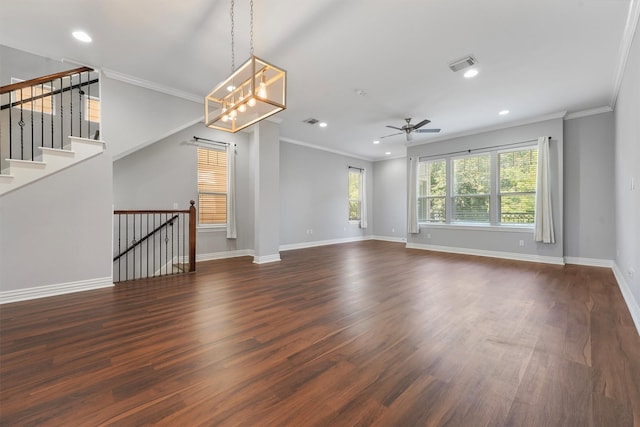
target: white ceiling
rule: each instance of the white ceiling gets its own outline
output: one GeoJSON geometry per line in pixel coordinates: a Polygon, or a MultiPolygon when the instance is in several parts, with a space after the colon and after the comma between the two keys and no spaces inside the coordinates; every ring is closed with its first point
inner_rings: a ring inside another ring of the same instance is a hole
{"type": "MultiPolygon", "coordinates": [[[[405,153],[404,135],[388,138],[376,147],[371,141],[393,132],[384,125],[402,126],[404,117],[412,117],[414,123],[426,118],[433,122],[428,126],[442,128],[441,134],[415,135],[414,143],[561,112],[577,112],[611,105],[621,63],[624,32],[634,0],[312,0],[254,0],[254,42],[256,55],[288,71],[288,109],[277,116],[281,121],[281,137],[371,159],[384,158],[386,150],[397,156],[405,153]],[[448,63],[472,53],[478,60],[479,75],[471,80],[449,70],[448,63]],[[324,129],[301,122],[310,116],[329,123],[324,129]],[[502,108],[512,112],[506,117],[497,114],[502,108]],[[356,89],[366,90],[366,96],[357,95],[356,89]]],[[[202,97],[231,72],[229,0],[0,0],[0,44],[55,58],[64,58],[131,76],[202,97]],[[90,45],[82,44],[69,36],[74,29],[85,29],[95,40],[90,45]]],[[[236,0],[235,15],[236,66],[249,57],[249,0],[236,0]]]]}

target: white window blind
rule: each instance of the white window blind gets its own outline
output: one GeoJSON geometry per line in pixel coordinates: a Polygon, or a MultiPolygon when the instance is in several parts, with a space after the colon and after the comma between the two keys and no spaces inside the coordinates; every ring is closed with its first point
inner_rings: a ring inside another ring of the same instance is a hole
{"type": "Polygon", "coordinates": [[[204,148],[197,148],[197,162],[198,210],[198,221],[200,225],[222,225],[226,224],[227,206],[227,152],[219,150],[204,148]]]}

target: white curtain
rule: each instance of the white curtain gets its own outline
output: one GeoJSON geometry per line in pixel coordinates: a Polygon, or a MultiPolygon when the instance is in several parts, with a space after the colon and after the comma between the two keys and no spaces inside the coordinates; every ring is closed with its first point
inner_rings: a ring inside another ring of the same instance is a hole
{"type": "Polygon", "coordinates": [[[237,238],[236,221],[236,196],[235,192],[236,188],[235,177],[236,173],[235,171],[236,167],[235,150],[233,144],[229,144],[226,148],[228,168],[227,169],[227,221],[226,234],[228,239],[233,239],[237,238]]]}
{"type": "Polygon", "coordinates": [[[408,232],[412,234],[418,234],[419,230],[417,210],[417,184],[418,162],[418,157],[411,157],[409,164],[408,202],[408,232]]]}
{"type": "Polygon", "coordinates": [[[360,185],[361,197],[361,212],[360,229],[367,229],[367,208],[366,185],[366,170],[362,168],[360,176],[361,181],[360,185]]]}
{"type": "Polygon", "coordinates": [[[550,160],[549,142],[549,137],[539,137],[538,142],[537,188],[536,191],[534,240],[539,242],[548,243],[555,243],[551,197],[550,160]]]}

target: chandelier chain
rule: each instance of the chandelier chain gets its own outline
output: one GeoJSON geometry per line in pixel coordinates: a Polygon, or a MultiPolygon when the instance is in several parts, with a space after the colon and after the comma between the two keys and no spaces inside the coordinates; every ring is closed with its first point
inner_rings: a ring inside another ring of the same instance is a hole
{"type": "Polygon", "coordinates": [[[250,3],[250,56],[253,56],[254,52],[253,35],[253,16],[254,18],[253,9],[253,0],[251,0],[250,3]]]}
{"type": "Polygon", "coordinates": [[[230,14],[231,22],[231,57],[232,73],[235,72],[235,56],[234,35],[234,29],[235,31],[234,24],[234,0],[231,0],[230,14]]]}

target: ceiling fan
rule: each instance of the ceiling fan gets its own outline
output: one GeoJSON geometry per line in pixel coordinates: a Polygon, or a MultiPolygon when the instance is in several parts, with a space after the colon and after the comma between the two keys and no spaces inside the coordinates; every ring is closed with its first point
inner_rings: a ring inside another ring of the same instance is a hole
{"type": "Polygon", "coordinates": [[[412,132],[421,133],[438,133],[442,129],[429,128],[431,129],[419,129],[430,122],[431,120],[425,119],[420,122],[416,124],[411,124],[411,118],[405,118],[406,124],[401,127],[392,126],[388,125],[386,127],[398,130],[400,132],[389,135],[383,136],[380,139],[402,134],[405,133],[407,142],[412,141],[412,132]]]}

